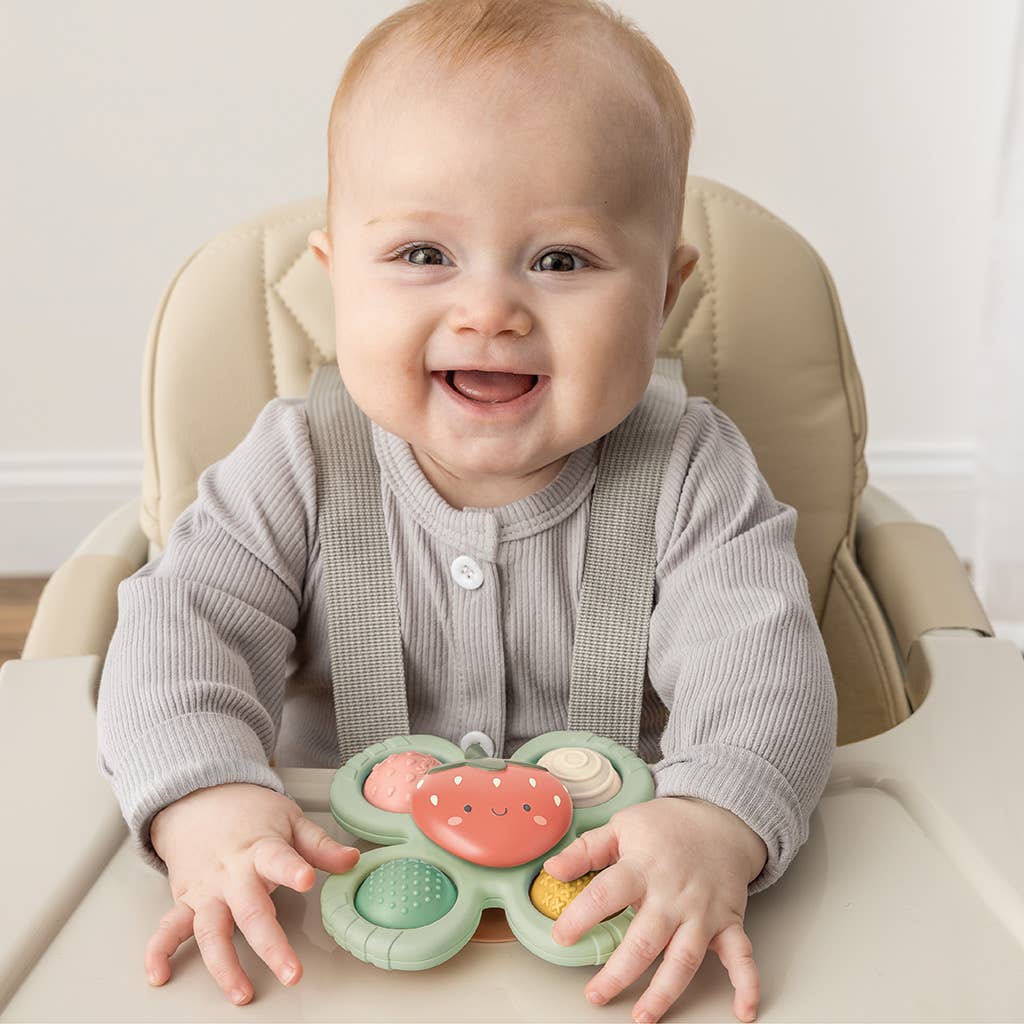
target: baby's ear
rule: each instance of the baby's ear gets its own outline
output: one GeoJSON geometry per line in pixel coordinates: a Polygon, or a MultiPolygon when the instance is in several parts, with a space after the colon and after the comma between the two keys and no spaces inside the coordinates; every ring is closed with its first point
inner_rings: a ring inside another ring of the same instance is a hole
{"type": "Polygon", "coordinates": [[[700,251],[694,244],[686,243],[679,246],[674,253],[673,262],[673,268],[681,277],[683,283],[689,277],[696,265],[701,255],[700,251]]]}
{"type": "Polygon", "coordinates": [[[673,253],[670,264],[666,288],[665,302],[663,309],[663,323],[667,319],[675,304],[682,286],[691,274],[701,255],[697,247],[687,242],[678,246],[673,253]]]}
{"type": "Polygon", "coordinates": [[[310,232],[307,239],[308,243],[313,250],[318,260],[329,273],[330,271],[330,249],[331,247],[330,238],[322,228],[316,228],[310,232]]]}

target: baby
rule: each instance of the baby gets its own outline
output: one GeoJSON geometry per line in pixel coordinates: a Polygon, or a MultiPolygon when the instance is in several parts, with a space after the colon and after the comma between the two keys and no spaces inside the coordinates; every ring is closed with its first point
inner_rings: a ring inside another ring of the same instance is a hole
{"type": "MultiPolygon", "coordinates": [[[[401,617],[411,730],[459,739],[483,729],[501,757],[535,734],[566,727],[568,670],[589,501],[603,438],[639,404],[651,377],[660,332],[700,254],[679,238],[692,123],[688,100],[669,63],[639,30],[598,0],[420,0],[384,20],[355,49],[330,111],[327,227],[308,238],[333,290],[338,367],[346,389],[371,423],[401,617]],[[450,562],[468,549],[482,568],[483,586],[469,592],[452,583],[450,562]],[[467,623],[454,608],[472,598],[483,611],[467,623]]],[[[105,662],[99,700],[99,767],[112,784],[141,853],[168,876],[174,902],[145,949],[145,965],[153,985],[168,981],[172,953],[193,934],[207,967],[229,1000],[244,1004],[254,993],[231,942],[234,925],[285,986],[297,982],[302,968],[268,896],[279,884],[308,892],[318,870],[351,870],[359,852],[334,841],[289,798],[270,763],[338,767],[317,521],[316,477],[303,398],[269,402],[242,444],[200,475],[197,500],[175,522],[163,553],[118,587],[119,621],[105,662]]],[[[690,398],[674,442],[658,505],[656,600],[649,627],[648,692],[639,752],[653,768],[656,798],[620,812],[544,864],[560,880],[600,871],[552,927],[555,940],[568,946],[605,917],[631,905],[636,911],[623,942],[586,985],[586,998],[604,1004],[665,955],[633,1010],[633,1020],[657,1021],[686,988],[710,948],[729,971],[736,1018],[753,1021],[760,997],[759,977],[743,922],[748,896],[777,881],[803,841],[832,760],[836,709],[831,673],[794,546],[796,510],[774,499],[736,425],[708,400],[690,398]]]]}

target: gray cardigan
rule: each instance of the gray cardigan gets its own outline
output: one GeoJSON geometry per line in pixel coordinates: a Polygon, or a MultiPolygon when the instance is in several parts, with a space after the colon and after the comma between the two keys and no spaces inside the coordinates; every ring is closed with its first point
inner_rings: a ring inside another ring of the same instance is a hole
{"type": "MultiPolygon", "coordinates": [[[[235,781],[285,789],[270,764],[339,767],[317,521],[315,472],[304,398],[269,401],[242,443],[199,475],[197,499],[175,520],[164,552],[118,586],[118,619],[102,672],[98,709],[98,768],[111,784],[140,854],[159,871],[167,868],[149,843],[149,823],[158,810],[195,789],[235,781]]],[[[778,880],[807,836],[809,817],[827,781],[835,739],[836,701],[832,675],[793,542],[797,511],[773,497],[742,434],[730,419],[705,398],[689,397],[666,469],[655,523],[657,563],[638,754],[652,766],[657,796],[696,796],[731,810],[765,840],[769,861],[748,889],[755,893],[778,880]]],[[[458,740],[469,731],[483,731],[503,757],[538,733],[566,728],[570,663],[589,509],[602,440],[573,451],[556,479],[534,494],[500,507],[454,509],[433,489],[405,441],[371,422],[399,610],[411,731],[458,740]],[[474,564],[472,587],[460,583],[451,563],[474,564]]]]}

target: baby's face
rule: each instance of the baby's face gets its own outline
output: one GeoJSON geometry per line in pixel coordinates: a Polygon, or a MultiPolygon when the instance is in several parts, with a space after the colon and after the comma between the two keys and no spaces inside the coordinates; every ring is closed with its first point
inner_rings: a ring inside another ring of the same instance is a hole
{"type": "Polygon", "coordinates": [[[408,442],[433,487],[455,508],[496,506],[535,492],[553,480],[570,453],[616,427],[639,401],[651,376],[660,329],[699,253],[691,246],[675,246],[678,225],[668,229],[645,184],[647,142],[634,108],[624,101],[606,62],[590,56],[511,81],[507,74],[444,76],[423,60],[398,59],[364,83],[349,113],[346,148],[328,229],[311,233],[309,242],[328,271],[334,298],[338,366],[348,392],[368,417],[408,442]],[[512,405],[471,403],[453,394],[445,372],[471,368],[510,370],[539,379],[532,392],[512,405]]]}

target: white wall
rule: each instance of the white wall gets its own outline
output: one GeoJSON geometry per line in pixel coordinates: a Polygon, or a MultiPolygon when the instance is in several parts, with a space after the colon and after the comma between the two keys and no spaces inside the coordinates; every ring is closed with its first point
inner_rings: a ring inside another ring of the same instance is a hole
{"type": "MultiPolygon", "coordinates": [[[[8,0],[0,5],[0,207],[4,241],[0,270],[0,574],[50,573],[101,517],[138,491],[141,482],[140,383],[146,329],[164,285],[188,255],[214,233],[276,204],[325,192],[325,129],[332,92],[349,53],[368,28],[403,4],[295,0],[286,7],[268,2],[181,0],[172,5],[109,0],[57,5],[8,0]]],[[[1011,44],[1020,4],[1009,0],[611,0],[659,45],[677,69],[696,110],[697,132],[691,170],[737,187],[793,225],[822,254],[835,279],[867,391],[870,473],[919,515],[945,528],[963,555],[971,556],[975,423],[972,366],[984,321],[992,198],[1010,75],[1011,44]]]]}

